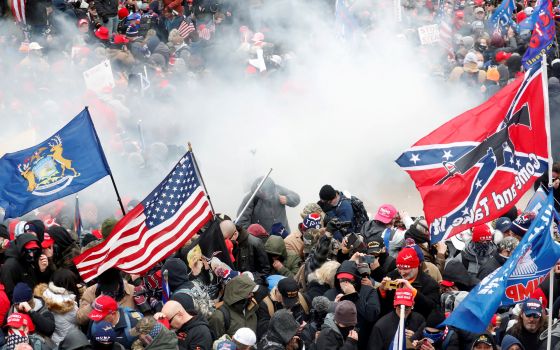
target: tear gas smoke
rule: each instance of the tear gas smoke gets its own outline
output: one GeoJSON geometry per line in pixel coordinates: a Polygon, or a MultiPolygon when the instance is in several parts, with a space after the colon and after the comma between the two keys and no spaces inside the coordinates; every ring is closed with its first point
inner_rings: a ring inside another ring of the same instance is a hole
{"type": "MultiPolygon", "coordinates": [[[[339,40],[329,11],[317,5],[298,2],[278,1],[263,9],[262,18],[275,18],[273,30],[266,36],[282,47],[284,68],[259,81],[243,76],[243,66],[227,65],[236,54],[231,45],[215,45],[209,59],[223,60],[205,79],[195,80],[187,76],[156,98],[129,97],[120,89],[94,96],[85,91],[82,72],[93,65],[57,65],[64,53],[49,53],[50,68],[44,71],[22,72],[16,68],[22,57],[1,45],[2,70],[0,116],[4,126],[0,134],[12,151],[48,138],[88,104],[121,194],[128,198],[142,199],[165,176],[188,142],[192,143],[216,211],[235,216],[243,196],[252,182],[272,167],[274,182],[300,193],[301,206],[318,200],[319,187],[327,183],[341,190],[347,190],[364,201],[368,210],[373,213],[379,204],[388,202],[413,214],[421,214],[421,199],[406,173],[393,162],[404,149],[448,119],[474,106],[478,102],[461,91],[450,90],[444,81],[435,77],[438,61],[428,54],[440,49],[425,50],[413,45],[395,30],[392,24],[380,22],[382,13],[372,16],[375,21],[372,31],[350,42],[339,40]],[[137,123],[141,119],[146,149],[142,150],[131,146],[140,144],[137,123]],[[18,134],[30,128],[35,128],[35,138],[18,139],[18,134]],[[96,100],[102,100],[113,112],[100,109],[96,100]],[[126,146],[116,146],[116,140],[127,140],[126,146]],[[107,116],[112,116],[119,122],[117,128],[107,116]]],[[[79,194],[81,203],[96,202],[99,220],[119,210],[108,177],[79,194]]],[[[292,229],[298,223],[299,208],[287,211],[292,229]]],[[[6,29],[12,26],[4,22],[0,31],[5,40],[12,40],[6,29]]],[[[59,39],[76,42],[75,34],[59,39]]],[[[95,209],[81,208],[84,216],[95,209]]],[[[102,50],[93,48],[93,55],[101,54],[102,50]]]]}

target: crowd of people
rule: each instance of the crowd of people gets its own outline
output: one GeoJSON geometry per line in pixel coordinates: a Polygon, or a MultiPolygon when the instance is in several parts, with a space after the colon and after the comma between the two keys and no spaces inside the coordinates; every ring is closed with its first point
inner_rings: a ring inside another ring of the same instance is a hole
{"type": "MultiPolygon", "coordinates": [[[[253,188],[255,199],[245,198],[241,204],[236,225],[227,214],[216,214],[215,219],[188,241],[184,247],[142,275],[128,275],[112,267],[87,284],[83,282],[72,259],[108,238],[116,222],[114,218],[105,219],[99,230],[83,232],[80,236],[56,222],[65,222],[64,210],[44,222],[31,213],[20,219],[11,219],[1,226],[0,313],[2,349],[161,349],[216,350],[253,349],[263,350],[344,349],[384,350],[392,348],[402,309],[404,317],[406,348],[423,350],[466,349],[482,350],[545,349],[547,340],[547,318],[558,318],[560,298],[549,299],[549,278],[560,285],[560,270],[545,279],[526,301],[498,308],[484,333],[475,334],[442,323],[481,280],[505,263],[528,230],[534,215],[519,212],[515,207],[504,216],[490,223],[477,226],[449,240],[432,245],[427,224],[423,217],[413,217],[389,204],[380,205],[370,220],[362,201],[327,184],[320,188],[316,200],[303,206],[299,222],[290,227],[285,208],[300,205],[300,195],[268,179],[253,188]],[[223,242],[224,251],[213,251],[199,239],[206,236],[223,242]],[[547,311],[548,305],[554,305],[552,316],[547,311]]],[[[551,341],[554,349],[560,345],[559,324],[554,322],[551,341]]],[[[557,163],[553,175],[558,178],[560,167],[557,163]]]]}
{"type": "MultiPolygon", "coordinates": [[[[498,309],[484,333],[476,334],[441,324],[481,280],[503,265],[526,233],[534,216],[513,210],[491,223],[480,225],[445,242],[431,245],[427,222],[385,203],[377,208],[365,208],[363,202],[328,184],[318,188],[317,197],[303,202],[296,192],[267,179],[252,200],[250,194],[241,200],[236,224],[226,215],[215,215],[227,252],[204,252],[196,242],[209,228],[202,229],[186,246],[142,275],[127,275],[112,268],[85,284],[71,259],[108,238],[117,220],[105,213],[84,219],[84,232],[78,235],[71,223],[67,205],[56,203],[18,219],[6,220],[0,229],[0,317],[2,349],[76,349],[301,350],[305,349],[390,350],[399,323],[400,311],[404,306],[406,348],[426,350],[533,350],[546,349],[548,317],[559,318],[560,298],[549,299],[549,277],[560,288],[560,271],[545,279],[526,301],[498,309]],[[299,222],[290,225],[285,209],[303,204],[299,222]]],[[[111,148],[125,154],[125,162],[161,176],[170,161],[185,150],[159,142],[146,147],[125,132],[137,128],[130,115],[149,99],[164,101],[195,82],[217,76],[265,80],[282,75],[295,55],[285,32],[290,21],[272,16],[264,0],[241,1],[163,0],[140,1],[96,0],[28,0],[25,5],[25,21],[15,19],[7,3],[0,6],[5,28],[0,34],[5,61],[17,60],[15,65],[0,65],[1,75],[18,87],[0,94],[1,113],[33,120],[54,107],[46,102],[39,111],[23,116],[21,92],[46,99],[52,86],[52,74],[69,87],[77,87],[55,109],[69,108],[72,97],[86,90],[65,71],[83,72],[109,59],[115,85],[81,95],[98,111],[98,127],[111,135],[111,148]]],[[[496,32],[489,18],[499,4],[492,1],[409,1],[401,1],[403,16],[399,27],[420,53],[437,58],[430,68],[452,86],[461,86],[483,101],[523,73],[522,58],[532,34],[515,26],[531,15],[537,1],[517,3],[509,30],[496,32]],[[422,47],[417,41],[417,27],[440,22],[440,42],[422,47]],[[447,22],[449,32],[441,30],[447,22]]],[[[392,6],[365,1],[324,2],[327,17],[345,30],[341,39],[356,45],[386,19],[379,15],[392,6]]],[[[560,109],[560,61],[553,52],[550,58],[549,89],[553,126],[560,109]]],[[[552,349],[560,349],[560,323],[553,324],[552,349]]],[[[553,177],[560,176],[560,165],[554,165],[553,177]]],[[[251,192],[256,191],[261,179],[256,179],[251,192]]],[[[139,201],[128,201],[129,211],[139,201]]]]}

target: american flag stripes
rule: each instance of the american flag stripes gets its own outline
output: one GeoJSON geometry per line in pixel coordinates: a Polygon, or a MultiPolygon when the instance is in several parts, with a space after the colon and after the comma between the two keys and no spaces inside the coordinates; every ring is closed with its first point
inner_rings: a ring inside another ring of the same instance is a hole
{"type": "Polygon", "coordinates": [[[16,22],[26,24],[26,15],[25,11],[26,7],[25,0],[9,0],[9,4],[13,15],[16,21],[16,22]]]}
{"type": "Polygon", "coordinates": [[[184,39],[188,37],[190,33],[194,32],[195,30],[195,28],[192,22],[188,22],[185,20],[183,20],[180,25],[178,29],[179,35],[184,39]]]}
{"type": "Polygon", "coordinates": [[[141,274],[150,269],[153,265],[169,256],[181,247],[201,228],[213,217],[211,207],[196,171],[192,154],[190,150],[177,164],[171,172],[153,192],[119,221],[107,239],[99,245],[88,250],[73,260],[84,281],[88,282],[109,268],[114,267],[131,274],[141,274]]]}

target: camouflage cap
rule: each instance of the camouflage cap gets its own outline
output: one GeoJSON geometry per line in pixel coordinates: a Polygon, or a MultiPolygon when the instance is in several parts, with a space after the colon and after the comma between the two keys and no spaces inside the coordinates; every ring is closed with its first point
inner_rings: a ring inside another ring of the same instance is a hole
{"type": "Polygon", "coordinates": [[[320,206],[316,203],[310,203],[306,205],[305,206],[300,214],[303,220],[306,216],[312,213],[319,213],[323,219],[324,215],[324,213],[320,206]]]}
{"type": "Polygon", "coordinates": [[[306,230],[304,234],[303,235],[304,249],[303,247],[304,254],[309,254],[318,241],[321,235],[321,230],[312,228],[307,230],[306,230]]]}
{"type": "Polygon", "coordinates": [[[158,323],[154,317],[150,316],[146,316],[139,321],[138,322],[135,327],[131,329],[130,334],[133,336],[138,336],[141,334],[148,334],[153,330],[157,323],[158,323]]]}

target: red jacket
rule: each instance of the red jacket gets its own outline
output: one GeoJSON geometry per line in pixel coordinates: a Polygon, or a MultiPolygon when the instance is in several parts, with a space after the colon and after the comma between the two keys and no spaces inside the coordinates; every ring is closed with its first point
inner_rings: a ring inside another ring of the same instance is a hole
{"type": "Polygon", "coordinates": [[[7,295],[4,290],[4,285],[0,283],[0,327],[3,327],[5,318],[10,308],[10,301],[7,295]]]}

